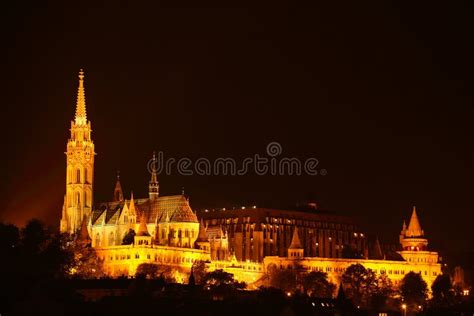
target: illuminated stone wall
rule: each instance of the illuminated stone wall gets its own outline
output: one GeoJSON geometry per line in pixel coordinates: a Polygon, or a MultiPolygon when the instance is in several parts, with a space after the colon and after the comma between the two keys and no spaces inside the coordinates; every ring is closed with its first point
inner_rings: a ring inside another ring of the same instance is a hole
{"type": "Polygon", "coordinates": [[[307,271],[317,271],[326,272],[331,282],[338,284],[343,273],[351,264],[360,264],[378,274],[385,273],[392,281],[395,285],[408,273],[411,271],[422,274],[421,275],[430,288],[437,275],[441,274],[441,263],[396,261],[386,260],[354,259],[330,258],[308,258],[296,259],[280,257],[266,257],[264,260],[264,272],[268,271],[270,267],[281,269],[294,269],[301,268],[307,271]]]}
{"type": "MultiPolygon", "coordinates": [[[[96,248],[97,253],[104,263],[104,272],[111,277],[128,276],[135,276],[138,265],[145,263],[151,263],[161,265],[165,265],[173,267],[179,267],[189,271],[194,262],[199,261],[210,261],[210,255],[202,250],[174,247],[166,247],[154,245],[143,245],[137,246],[131,245],[114,246],[101,248],[96,248]]],[[[187,282],[188,273],[186,278],[180,282],[180,283],[187,282]]]]}

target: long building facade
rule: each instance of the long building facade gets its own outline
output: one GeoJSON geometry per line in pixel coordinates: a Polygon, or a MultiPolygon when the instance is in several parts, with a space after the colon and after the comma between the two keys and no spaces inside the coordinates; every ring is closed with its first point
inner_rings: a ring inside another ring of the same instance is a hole
{"type": "Polygon", "coordinates": [[[350,217],[339,216],[321,212],[314,206],[301,210],[285,210],[261,208],[254,207],[229,210],[224,209],[199,212],[200,217],[204,219],[204,224],[209,228],[222,229],[228,233],[229,247],[238,260],[244,261],[248,260],[262,263],[266,256],[285,256],[289,247],[294,229],[298,227],[303,247],[307,256],[315,257],[338,258],[343,257],[345,247],[362,255],[367,251],[366,244],[366,236],[350,217]]]}
{"type": "Polygon", "coordinates": [[[87,120],[84,84],[84,72],[79,72],[79,83],[75,117],[71,124],[70,135],[66,149],[66,190],[59,228],[62,233],[74,234],[88,241],[103,261],[104,272],[112,277],[135,275],[140,266],[147,263],[170,267],[175,273],[175,279],[184,283],[194,262],[206,262],[209,270],[222,269],[231,273],[239,280],[255,286],[261,281],[263,276],[273,269],[298,269],[302,271],[325,271],[333,282],[338,283],[341,275],[349,265],[359,263],[379,273],[385,273],[397,283],[409,271],[419,272],[429,285],[441,271],[437,253],[428,250],[428,244],[414,208],[408,227],[404,223],[400,238],[401,249],[395,258],[389,260],[380,253],[378,257],[369,259],[367,237],[351,218],[319,211],[316,207],[304,210],[283,210],[260,208],[194,212],[185,193],[169,196],[160,196],[158,174],[152,170],[148,187],[148,197],[134,199],[133,193],[126,199],[118,176],[116,181],[112,201],[95,203],[93,194],[95,149],[91,134],[91,122],[87,120]]]}

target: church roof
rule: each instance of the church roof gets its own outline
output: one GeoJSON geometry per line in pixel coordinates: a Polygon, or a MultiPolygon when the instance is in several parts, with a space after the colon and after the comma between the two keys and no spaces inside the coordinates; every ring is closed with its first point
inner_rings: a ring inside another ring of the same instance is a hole
{"type": "Polygon", "coordinates": [[[302,247],[298,233],[298,229],[296,225],[294,230],[291,243],[289,247],[289,249],[301,249],[304,247],[302,247]]]}
{"type": "MultiPolygon", "coordinates": [[[[165,222],[167,217],[168,217],[171,222],[192,222],[199,223],[196,215],[192,210],[186,197],[182,195],[174,195],[172,196],[161,196],[155,199],[151,200],[149,198],[141,199],[134,199],[134,203],[135,207],[139,212],[143,212],[147,223],[152,223],[165,222]]],[[[130,203],[130,201],[111,201],[111,202],[102,202],[92,213],[92,225],[101,224],[100,220],[104,214],[105,216],[105,224],[116,224],[125,204],[126,203],[130,203]]]]}

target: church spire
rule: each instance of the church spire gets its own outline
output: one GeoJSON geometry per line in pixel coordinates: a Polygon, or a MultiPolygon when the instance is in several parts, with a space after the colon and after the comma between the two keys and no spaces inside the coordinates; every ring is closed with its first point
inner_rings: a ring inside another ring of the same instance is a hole
{"type": "Polygon", "coordinates": [[[114,201],[122,201],[124,200],[123,193],[120,181],[120,171],[117,171],[117,177],[115,186],[114,191],[114,201]]]}
{"type": "Polygon", "coordinates": [[[150,166],[151,178],[149,184],[149,196],[150,200],[153,200],[157,198],[159,194],[159,186],[157,178],[157,168],[158,168],[156,156],[155,152],[153,152],[153,157],[151,161],[151,164],[148,165],[150,166]]]}
{"type": "Polygon", "coordinates": [[[84,73],[82,69],[81,69],[79,73],[79,84],[77,98],[76,110],[75,117],[75,123],[78,125],[86,125],[87,121],[86,108],[85,98],[84,81],[84,73]]]}
{"type": "Polygon", "coordinates": [[[129,211],[132,216],[136,216],[136,210],[134,201],[133,190],[131,193],[131,197],[129,205],[129,211]]]}

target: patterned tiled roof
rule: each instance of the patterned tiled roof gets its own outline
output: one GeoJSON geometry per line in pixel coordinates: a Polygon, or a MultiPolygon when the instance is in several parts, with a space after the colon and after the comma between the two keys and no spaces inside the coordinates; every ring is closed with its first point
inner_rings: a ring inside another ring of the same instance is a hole
{"type": "MultiPolygon", "coordinates": [[[[154,223],[163,222],[168,219],[172,222],[198,222],[197,216],[192,210],[187,199],[184,195],[175,195],[171,196],[164,196],[151,200],[147,198],[133,200],[137,209],[145,214],[147,223],[154,223]]],[[[128,206],[130,202],[128,199],[127,201],[117,201],[101,203],[92,213],[92,224],[94,225],[101,224],[101,215],[105,214],[105,224],[116,224],[126,202],[128,206]]]]}

